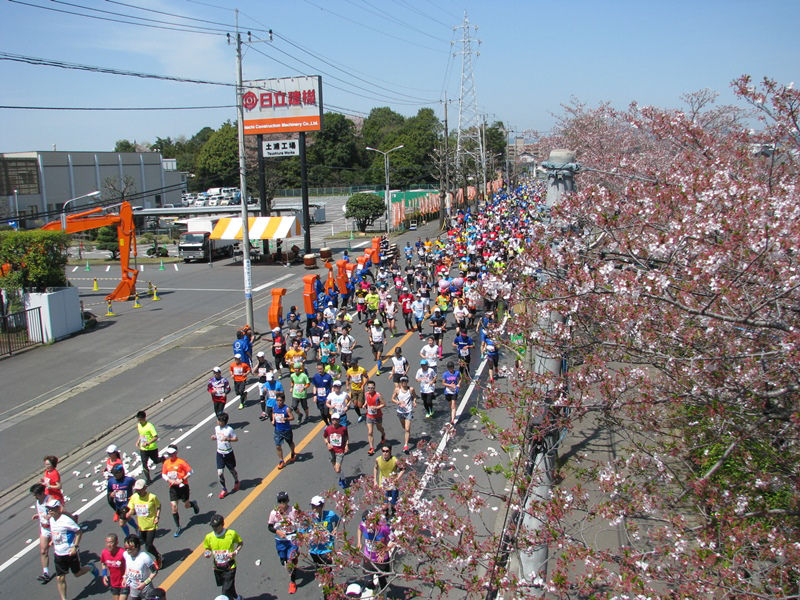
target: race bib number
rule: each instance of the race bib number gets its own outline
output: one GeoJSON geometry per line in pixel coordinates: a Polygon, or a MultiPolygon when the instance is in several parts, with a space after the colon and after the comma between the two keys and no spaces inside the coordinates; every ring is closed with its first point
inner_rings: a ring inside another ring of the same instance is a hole
{"type": "Polygon", "coordinates": [[[138,570],[134,569],[128,568],[125,574],[127,579],[129,583],[137,583],[143,580],[142,572],[138,570]]]}
{"type": "Polygon", "coordinates": [[[324,388],[318,388],[317,390],[317,394],[318,398],[323,399],[325,399],[327,395],[327,390],[324,388]]]}
{"type": "Polygon", "coordinates": [[[459,350],[459,355],[463,357],[465,357],[469,356],[469,349],[465,347],[464,347],[459,350]]]}
{"type": "Polygon", "coordinates": [[[378,410],[376,407],[368,406],[367,409],[367,414],[371,416],[373,416],[377,414],[378,410]]]}
{"type": "Polygon", "coordinates": [[[219,566],[225,566],[230,562],[231,556],[230,552],[223,550],[218,550],[213,552],[214,560],[215,564],[219,566]]]}
{"type": "Polygon", "coordinates": [[[136,503],[134,506],[135,513],[137,517],[147,517],[149,512],[147,504],[136,503]]]}
{"type": "Polygon", "coordinates": [[[343,446],[342,445],[342,435],[338,433],[333,433],[329,435],[329,440],[332,446],[339,447],[343,446]]]}
{"type": "Polygon", "coordinates": [[[279,413],[275,412],[277,413],[273,413],[275,417],[275,422],[278,423],[285,423],[285,416],[283,413],[279,413]]]}
{"type": "Polygon", "coordinates": [[[175,471],[168,471],[166,475],[168,480],[173,481],[177,481],[178,477],[178,473],[175,471]]]}
{"type": "Polygon", "coordinates": [[[362,378],[360,374],[355,374],[351,376],[353,383],[359,384],[360,383],[361,383],[362,378]]]}
{"type": "Polygon", "coordinates": [[[440,327],[434,327],[433,329],[434,333],[440,333],[442,332],[442,328],[440,327]]]}
{"type": "MultiPolygon", "coordinates": [[[[145,436],[139,436],[139,442],[140,446],[142,446],[147,445],[148,441],[148,438],[145,436]]],[[[46,483],[46,484],[49,483],[49,479],[46,483]]]]}
{"type": "Polygon", "coordinates": [[[116,490],[114,494],[115,499],[120,502],[123,502],[127,500],[127,492],[124,490],[116,490]]]}
{"type": "Polygon", "coordinates": [[[495,351],[495,346],[493,345],[487,345],[487,352],[490,353],[494,353],[495,351]]]}

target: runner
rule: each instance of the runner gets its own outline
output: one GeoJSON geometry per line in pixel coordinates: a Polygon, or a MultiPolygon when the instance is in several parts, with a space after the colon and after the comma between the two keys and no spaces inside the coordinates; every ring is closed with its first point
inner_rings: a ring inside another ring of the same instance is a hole
{"type": "Polygon", "coordinates": [[[329,414],[338,413],[340,416],[340,424],[346,427],[348,426],[347,413],[351,400],[350,395],[346,392],[342,391],[342,383],[339,379],[332,381],[332,389],[328,394],[326,402],[326,406],[329,414]]]}
{"type": "Polygon", "coordinates": [[[469,310],[461,299],[456,299],[454,308],[453,309],[453,313],[456,325],[465,335],[467,330],[469,310]]]}
{"type": "Polygon", "coordinates": [[[405,471],[405,466],[399,462],[398,458],[392,455],[391,446],[384,442],[381,445],[381,455],[375,458],[374,473],[374,482],[376,486],[382,487],[385,493],[385,503],[389,505],[389,512],[393,517],[395,513],[395,507],[399,498],[399,491],[397,488],[397,482],[405,471]]]}
{"type": "Polygon", "coordinates": [[[457,402],[461,377],[460,372],[455,369],[455,365],[453,361],[448,361],[447,365],[447,369],[442,375],[442,380],[444,388],[444,397],[449,402],[450,410],[450,425],[456,425],[456,419],[457,402]]]}
{"type": "Polygon", "coordinates": [[[338,337],[336,343],[341,357],[342,365],[348,369],[351,363],[352,353],[356,343],[355,338],[350,333],[352,327],[348,324],[344,325],[342,334],[338,337]]]}
{"type": "Polygon", "coordinates": [[[207,383],[207,390],[211,396],[212,404],[215,414],[218,415],[224,411],[227,400],[227,396],[231,390],[228,380],[221,375],[221,369],[216,365],[212,370],[212,376],[207,383]]]}
{"type": "Polygon", "coordinates": [[[364,288],[360,286],[356,289],[355,293],[356,309],[359,323],[361,323],[366,315],[366,290],[362,289],[364,288]]]}
{"type": "Polygon", "coordinates": [[[320,363],[316,365],[317,373],[311,378],[312,392],[322,419],[326,426],[330,424],[329,413],[327,407],[327,398],[332,388],[333,382],[333,378],[329,373],[325,373],[323,365],[320,363]]]}
{"type": "Polygon", "coordinates": [[[106,450],[107,456],[105,462],[103,474],[106,479],[110,478],[112,476],[111,472],[113,467],[118,464],[121,465],[123,462],[118,447],[111,443],[106,450]]]}
{"type": "Polygon", "coordinates": [[[425,417],[430,418],[434,416],[434,411],[435,387],[437,378],[437,374],[435,370],[429,366],[427,359],[420,359],[420,368],[416,371],[415,380],[420,384],[420,395],[426,412],[425,417]]]}
{"type": "Polygon", "coordinates": [[[138,438],[136,444],[136,446],[139,450],[144,478],[149,485],[151,481],[148,464],[148,460],[151,460],[155,466],[159,465],[162,461],[158,451],[158,434],[153,424],[148,422],[145,411],[141,410],[136,413],[138,438]]]}
{"type": "Polygon", "coordinates": [[[127,598],[129,591],[124,577],[126,568],[124,553],[124,549],[118,545],[118,539],[117,535],[112,533],[107,535],[105,539],[105,546],[100,555],[100,562],[102,567],[101,572],[103,583],[110,589],[113,600],[124,600],[127,598]]]}
{"type": "Polygon", "coordinates": [[[456,331],[456,336],[452,344],[455,349],[456,347],[459,358],[459,370],[462,376],[470,376],[469,371],[471,360],[471,349],[475,346],[472,338],[468,336],[464,330],[457,328],[456,331]]]}
{"type": "Polygon", "coordinates": [[[421,295],[418,291],[414,300],[411,304],[411,308],[415,325],[415,329],[419,334],[420,339],[424,339],[424,336],[422,332],[422,326],[425,316],[426,304],[423,300],[421,295]]]}
{"type": "Polygon", "coordinates": [[[288,365],[286,362],[285,357],[287,349],[287,342],[281,331],[280,327],[276,327],[272,329],[272,352],[274,360],[276,373],[279,380],[282,376],[282,368],[285,367],[288,369],[288,365]]]}
{"type": "Polygon", "coordinates": [[[93,562],[81,567],[78,549],[83,532],[75,521],[63,512],[62,503],[56,498],[50,495],[45,504],[49,518],[49,528],[51,533],[57,586],[61,600],[67,600],[67,589],[66,574],[71,571],[75,577],[79,577],[90,571],[96,580],[101,575],[93,562]]]}
{"type": "Polygon", "coordinates": [[[376,318],[380,303],[380,297],[376,290],[376,285],[371,285],[365,297],[367,318],[367,323],[372,323],[376,318]]]}
{"type": "Polygon", "coordinates": [[[487,359],[489,372],[489,383],[494,382],[498,367],[499,353],[497,346],[491,338],[488,336],[484,338],[481,351],[483,355],[485,355],[487,359]]]}
{"type": "Polygon", "coordinates": [[[402,356],[402,350],[399,346],[395,348],[394,356],[391,359],[392,363],[391,374],[395,389],[399,386],[400,378],[403,376],[408,374],[409,364],[407,359],[402,356]]]}
{"type": "Polygon", "coordinates": [[[229,367],[230,373],[234,382],[234,390],[239,399],[238,410],[244,409],[247,399],[247,383],[248,375],[251,371],[249,363],[243,361],[243,354],[234,354],[234,360],[229,367]]]}
{"type": "Polygon", "coordinates": [[[290,374],[304,371],[304,363],[306,359],[306,352],[302,349],[300,337],[293,339],[290,349],[286,353],[286,360],[289,366],[289,370],[290,374]]]}
{"type": "Polygon", "coordinates": [[[121,529],[126,536],[130,534],[129,524],[136,528],[135,521],[126,519],[127,508],[130,497],[133,495],[134,478],[125,475],[125,470],[123,465],[119,464],[114,466],[112,470],[112,477],[107,480],[107,502],[114,512],[113,522],[119,522],[121,529]]]}
{"type": "Polygon", "coordinates": [[[162,475],[169,485],[169,494],[172,514],[176,529],[173,536],[178,537],[182,532],[178,507],[178,502],[183,502],[185,508],[192,508],[195,515],[199,513],[199,507],[196,501],[190,499],[190,492],[188,481],[193,472],[189,464],[177,456],[178,448],[173,444],[164,449],[165,459],[162,466],[162,475]]]}
{"type": "Polygon", "coordinates": [[[280,470],[288,463],[294,461],[296,457],[291,422],[294,418],[293,410],[285,404],[285,397],[282,392],[275,395],[276,404],[271,413],[271,418],[274,428],[274,441],[279,461],[277,466],[280,470]],[[289,458],[284,462],[283,455],[282,444],[285,440],[291,451],[289,458]]]}
{"type": "MultiPolygon", "coordinates": [[[[370,456],[375,453],[373,433],[373,427],[377,427],[381,434],[381,444],[383,444],[386,436],[382,421],[382,409],[386,406],[380,394],[376,392],[376,387],[375,382],[370,380],[366,385],[367,389],[365,393],[367,432],[369,447],[368,453],[370,456]]],[[[401,349],[397,348],[398,352],[401,349]]]]}
{"type": "Polygon", "coordinates": [[[388,329],[392,331],[392,337],[396,337],[398,334],[396,326],[396,317],[398,310],[397,302],[396,304],[390,296],[386,302],[384,308],[384,313],[386,317],[388,329]]]}
{"type": "Polygon", "coordinates": [[[412,304],[414,300],[414,296],[409,291],[409,287],[403,287],[401,293],[398,297],[398,301],[400,305],[406,329],[409,332],[414,330],[413,321],[412,304]]]}
{"type": "Polygon", "coordinates": [[[224,527],[224,517],[216,513],[211,519],[210,524],[212,531],[205,536],[203,544],[205,556],[213,560],[213,571],[216,585],[221,587],[221,594],[232,600],[242,600],[235,590],[236,562],[236,557],[243,546],[243,541],[241,537],[235,530],[224,527]]]}
{"type": "Polygon", "coordinates": [[[367,370],[359,366],[359,359],[354,357],[351,363],[351,367],[347,369],[347,380],[350,390],[350,399],[358,416],[358,422],[361,422],[365,419],[361,413],[360,409],[363,404],[363,386],[367,376],[367,370]]]}
{"type": "MultiPolygon", "coordinates": [[[[310,543],[309,553],[314,563],[318,566],[320,571],[330,571],[332,567],[332,554],[334,546],[334,533],[340,522],[339,516],[332,511],[324,510],[325,499],[318,495],[312,498],[310,502],[312,509],[312,519],[304,531],[309,532],[313,530],[324,537],[310,543]]],[[[327,594],[323,589],[323,599],[327,598],[327,594]]]]}
{"type": "Polygon", "coordinates": [[[330,454],[331,463],[336,474],[339,475],[339,485],[344,489],[346,486],[346,481],[341,475],[342,464],[344,455],[349,451],[349,440],[347,427],[340,424],[341,415],[337,412],[331,413],[331,424],[324,428],[323,433],[327,448],[330,454]]]}
{"type": "Polygon", "coordinates": [[[327,364],[330,358],[337,350],[337,345],[331,340],[331,332],[327,331],[322,335],[322,339],[319,346],[319,361],[323,366],[327,364]]]}
{"type": "Polygon", "coordinates": [[[260,400],[261,414],[259,417],[260,420],[271,420],[271,412],[275,405],[275,398],[277,393],[284,393],[284,389],[282,383],[276,379],[272,372],[267,372],[265,376],[265,383],[259,384],[260,390],[260,400]]]}
{"type": "Polygon", "coordinates": [[[373,354],[377,368],[377,374],[380,375],[382,367],[382,363],[385,335],[385,331],[380,321],[375,319],[367,329],[373,354]]]}
{"type": "Polygon", "coordinates": [[[50,455],[44,457],[43,461],[44,465],[44,472],[40,483],[45,486],[47,495],[59,501],[63,508],[64,502],[64,495],[62,489],[60,473],[57,469],[59,460],[57,456],[50,455]]]}
{"type": "Polygon", "coordinates": [[[232,443],[238,442],[238,438],[235,433],[232,427],[228,425],[229,419],[229,415],[223,411],[217,418],[214,434],[211,435],[211,439],[216,441],[216,464],[218,477],[221,488],[219,498],[221,499],[228,495],[224,473],[225,468],[228,468],[234,478],[234,484],[231,492],[239,491],[240,484],[236,467],[236,459],[232,445],[232,443]]]}
{"type": "Polygon", "coordinates": [[[125,563],[125,585],[129,590],[129,598],[148,600],[154,595],[154,589],[152,582],[158,572],[158,567],[153,557],[146,552],[141,551],[142,541],[137,535],[128,535],[125,540],[125,551],[123,555],[125,563]]]}
{"type": "Polygon", "coordinates": [[[438,364],[438,359],[442,352],[441,346],[436,341],[434,336],[430,336],[427,338],[427,342],[421,349],[419,355],[421,359],[427,360],[429,366],[435,369],[438,364]]]}
{"type": "Polygon", "coordinates": [[[400,386],[394,390],[391,400],[397,406],[396,411],[404,431],[404,453],[409,454],[410,429],[413,416],[413,410],[417,405],[415,388],[409,386],[409,381],[407,376],[400,377],[400,386]]]}
{"type": "Polygon", "coordinates": [[[331,375],[335,379],[343,379],[346,372],[341,365],[337,364],[336,359],[336,355],[332,355],[329,360],[328,364],[324,368],[325,372],[331,375]]]}
{"type": "Polygon", "coordinates": [[[290,375],[292,391],[292,410],[298,414],[298,425],[302,424],[303,419],[299,417],[298,405],[302,406],[305,420],[307,423],[310,417],[307,399],[308,389],[311,384],[307,374],[304,370],[299,372],[294,372],[290,375]]]}
{"type": "Polygon", "coordinates": [[[296,579],[299,556],[298,547],[294,542],[296,537],[299,514],[296,508],[290,506],[289,496],[286,492],[282,491],[277,494],[277,502],[275,507],[270,513],[268,519],[268,528],[275,536],[275,546],[281,565],[286,567],[290,580],[288,587],[288,593],[293,594],[297,592],[296,579]]]}
{"type": "Polygon", "coordinates": [[[125,519],[129,519],[135,515],[140,536],[148,552],[155,558],[156,563],[160,568],[162,559],[161,555],[155,547],[154,542],[160,518],[161,504],[158,498],[148,491],[146,482],[142,479],[137,479],[134,485],[134,492],[128,503],[128,511],[125,519]]]}
{"type": "MultiPolygon", "coordinates": [[[[391,531],[383,513],[377,512],[370,515],[368,509],[362,513],[362,517],[357,534],[357,549],[362,550],[363,558],[362,566],[367,580],[371,582],[376,575],[380,586],[377,593],[385,592],[388,584],[388,578],[386,574],[391,571],[391,531]]],[[[360,592],[358,598],[362,597],[360,592]]]]}
{"type": "Polygon", "coordinates": [[[43,584],[48,583],[54,576],[50,573],[49,566],[49,550],[51,542],[51,536],[49,518],[46,502],[49,497],[46,494],[46,487],[41,483],[36,483],[30,487],[29,491],[35,499],[35,512],[31,520],[39,520],[39,543],[40,561],[43,573],[36,578],[43,584]]]}
{"type": "Polygon", "coordinates": [[[432,337],[439,348],[438,356],[441,357],[441,347],[444,333],[446,329],[446,316],[438,306],[434,308],[434,312],[430,318],[430,320],[432,327],[432,337]]]}
{"type": "Polygon", "coordinates": [[[236,332],[236,339],[232,345],[233,355],[240,354],[244,362],[246,362],[250,367],[252,364],[252,347],[249,338],[245,336],[241,330],[236,332]]]}

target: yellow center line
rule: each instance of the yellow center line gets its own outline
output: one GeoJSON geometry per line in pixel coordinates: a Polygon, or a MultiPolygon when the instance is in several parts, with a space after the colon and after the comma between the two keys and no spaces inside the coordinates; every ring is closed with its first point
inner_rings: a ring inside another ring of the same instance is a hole
{"type": "MultiPolygon", "coordinates": [[[[266,489],[282,471],[275,466],[272,471],[238,504],[224,520],[226,527],[231,527],[237,518],[241,516],[266,489]]],[[[164,581],[159,584],[167,592],[185,574],[204,553],[203,543],[201,543],[170,573],[164,581]]],[[[316,436],[322,431],[325,422],[321,421],[296,445],[295,452],[298,453],[311,443],[316,436]]],[[[402,346],[411,336],[412,332],[407,332],[391,349],[389,355],[394,353],[395,348],[402,346]]],[[[370,379],[378,369],[376,365],[367,374],[370,379]]]]}

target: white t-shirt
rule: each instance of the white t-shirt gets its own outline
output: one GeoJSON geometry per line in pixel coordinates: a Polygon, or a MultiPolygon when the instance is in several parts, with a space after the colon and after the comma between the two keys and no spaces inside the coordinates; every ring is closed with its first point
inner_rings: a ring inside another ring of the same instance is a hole
{"type": "Polygon", "coordinates": [[[128,551],[124,552],[123,556],[125,560],[126,568],[125,575],[126,585],[133,587],[151,576],[154,559],[147,552],[140,550],[135,557],[131,557],[128,551]]]}
{"type": "Polygon", "coordinates": [[[404,375],[407,373],[408,367],[408,362],[406,358],[401,356],[400,357],[392,356],[391,361],[392,359],[393,368],[392,370],[393,374],[404,375]]]}
{"type": "Polygon", "coordinates": [[[404,390],[401,388],[397,390],[397,394],[396,398],[398,402],[396,410],[399,412],[407,413],[412,411],[413,407],[413,401],[411,393],[411,388],[404,390]]]}
{"type": "Polygon", "coordinates": [[[347,396],[348,396],[346,392],[341,392],[337,394],[332,391],[327,395],[327,400],[331,408],[331,412],[337,412],[341,414],[344,414],[346,410],[347,400],[347,396]]]}
{"type": "Polygon", "coordinates": [[[458,321],[462,321],[466,319],[469,314],[469,310],[462,304],[453,309],[454,318],[458,321]]]}
{"type": "Polygon", "coordinates": [[[54,554],[61,556],[66,556],[74,546],[77,535],[80,529],[76,522],[64,513],[57,519],[50,517],[49,522],[52,539],[54,554]]]}
{"type": "Polygon", "coordinates": [[[371,340],[374,343],[379,343],[384,341],[384,329],[381,327],[376,327],[374,326],[370,328],[371,340]]]}
{"type": "Polygon", "coordinates": [[[220,454],[230,454],[233,450],[230,438],[235,437],[235,433],[232,427],[228,425],[221,427],[218,424],[215,428],[215,433],[217,448],[217,452],[220,454]]]}
{"type": "Polygon", "coordinates": [[[338,338],[337,343],[340,349],[341,353],[346,354],[351,353],[352,351],[355,340],[354,340],[353,336],[349,335],[342,335],[338,338]]]}
{"type": "Polygon", "coordinates": [[[434,369],[430,368],[426,371],[421,368],[420,367],[416,373],[415,379],[420,382],[420,393],[435,393],[435,385],[436,373],[434,369]]]}
{"type": "Polygon", "coordinates": [[[426,345],[422,347],[420,352],[421,356],[427,360],[430,367],[434,367],[437,366],[438,354],[439,349],[437,345],[426,344],[426,345]]]}

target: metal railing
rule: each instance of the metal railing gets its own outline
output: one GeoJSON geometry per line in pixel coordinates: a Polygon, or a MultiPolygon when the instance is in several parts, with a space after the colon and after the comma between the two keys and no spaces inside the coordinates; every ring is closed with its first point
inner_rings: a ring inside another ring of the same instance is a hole
{"type": "Polygon", "coordinates": [[[42,343],[44,339],[44,334],[41,317],[40,308],[36,307],[0,316],[0,356],[9,356],[26,348],[42,343]]]}

